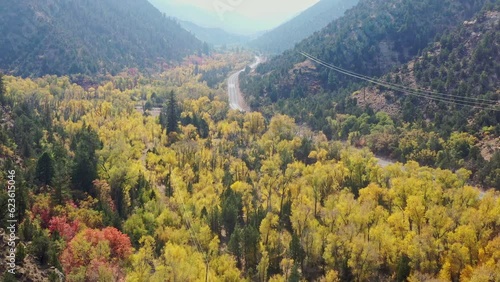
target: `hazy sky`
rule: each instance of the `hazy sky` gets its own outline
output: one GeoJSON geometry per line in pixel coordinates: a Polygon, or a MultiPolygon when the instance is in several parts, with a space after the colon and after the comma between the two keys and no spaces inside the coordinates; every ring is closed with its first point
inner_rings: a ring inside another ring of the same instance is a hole
{"type": "Polygon", "coordinates": [[[287,20],[316,3],[320,0],[153,0],[152,3],[160,3],[170,7],[172,14],[179,13],[179,17],[186,20],[195,21],[199,18],[198,24],[202,23],[207,25],[206,19],[202,19],[199,13],[193,13],[191,18],[189,18],[189,13],[185,10],[189,7],[195,8],[196,10],[206,12],[208,17],[212,17],[213,26],[221,27],[231,30],[237,30],[239,29],[251,31],[259,31],[273,28],[287,20]],[[183,8],[184,13],[180,11],[183,8]],[[179,8],[179,11],[175,10],[179,8]]]}

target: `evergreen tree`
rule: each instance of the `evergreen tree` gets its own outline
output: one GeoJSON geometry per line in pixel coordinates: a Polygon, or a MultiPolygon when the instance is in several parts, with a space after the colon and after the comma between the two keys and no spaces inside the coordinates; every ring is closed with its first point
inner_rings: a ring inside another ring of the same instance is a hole
{"type": "Polygon", "coordinates": [[[5,87],[3,79],[3,75],[4,74],[0,73],[0,104],[4,104],[5,100],[5,87]]]}
{"type": "Polygon", "coordinates": [[[228,243],[228,248],[230,252],[234,255],[236,259],[236,263],[238,268],[241,268],[242,264],[242,260],[241,241],[242,232],[241,227],[237,226],[233,233],[230,235],[230,239],[228,243]]]}
{"type": "Polygon", "coordinates": [[[293,259],[302,266],[305,256],[305,252],[300,242],[300,238],[294,233],[292,235],[292,239],[290,243],[290,254],[292,259],[293,259]]]}
{"type": "Polygon", "coordinates": [[[242,203],[241,196],[237,194],[229,187],[222,196],[222,206],[221,217],[228,236],[232,234],[241,218],[242,203]]]}
{"type": "Polygon", "coordinates": [[[180,110],[178,109],[178,105],[174,91],[171,91],[169,94],[168,100],[160,115],[160,123],[163,129],[167,129],[167,134],[178,131],[178,123],[180,119],[180,110]]]}
{"type": "Polygon", "coordinates": [[[84,192],[90,193],[92,194],[93,181],[98,178],[97,167],[97,160],[96,151],[102,147],[97,133],[89,126],[84,126],[80,132],[75,136],[76,146],[73,170],[72,171],[72,183],[75,188],[84,192]]]}
{"type": "Polygon", "coordinates": [[[52,183],[55,172],[54,166],[54,162],[51,156],[46,152],[41,155],[41,156],[38,160],[36,170],[36,177],[39,182],[43,185],[51,185],[52,183]]]}
{"type": "Polygon", "coordinates": [[[299,272],[299,268],[297,264],[294,264],[294,265],[291,272],[289,280],[291,282],[299,282],[301,277],[301,276],[299,272]]]}

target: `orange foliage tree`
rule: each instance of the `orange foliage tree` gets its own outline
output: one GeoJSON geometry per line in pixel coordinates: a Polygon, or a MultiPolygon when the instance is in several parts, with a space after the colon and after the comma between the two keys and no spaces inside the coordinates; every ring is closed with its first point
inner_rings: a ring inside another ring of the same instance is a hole
{"type": "Polygon", "coordinates": [[[111,277],[116,281],[123,280],[124,276],[122,269],[123,262],[132,254],[132,247],[129,237],[113,227],[108,227],[102,230],[96,229],[86,229],[76,235],[68,244],[66,248],[61,255],[60,260],[67,277],[67,281],[94,281],[111,277]]]}

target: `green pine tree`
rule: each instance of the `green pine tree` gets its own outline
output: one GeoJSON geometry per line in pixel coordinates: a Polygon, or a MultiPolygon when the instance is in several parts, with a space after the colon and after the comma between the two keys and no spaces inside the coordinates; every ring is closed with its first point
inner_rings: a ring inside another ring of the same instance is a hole
{"type": "Polygon", "coordinates": [[[97,167],[97,161],[96,150],[100,149],[102,145],[96,132],[89,126],[84,126],[80,132],[76,136],[76,146],[74,164],[71,177],[74,188],[92,194],[93,190],[93,181],[98,178],[97,167]]]}
{"type": "Polygon", "coordinates": [[[39,182],[43,185],[51,185],[52,183],[55,172],[54,166],[54,162],[51,156],[46,152],[42,154],[38,160],[36,170],[36,177],[39,182]]]}
{"type": "Polygon", "coordinates": [[[4,74],[0,73],[0,104],[4,104],[5,100],[5,87],[3,79],[3,75],[4,74]]]}
{"type": "Polygon", "coordinates": [[[167,130],[167,135],[173,132],[177,132],[179,128],[180,112],[179,108],[174,91],[170,91],[167,102],[160,115],[160,124],[162,128],[167,130]]]}
{"type": "Polygon", "coordinates": [[[169,95],[168,104],[167,126],[167,132],[177,132],[178,130],[178,124],[180,117],[180,113],[178,109],[178,106],[176,98],[174,91],[171,91],[169,95]]]}

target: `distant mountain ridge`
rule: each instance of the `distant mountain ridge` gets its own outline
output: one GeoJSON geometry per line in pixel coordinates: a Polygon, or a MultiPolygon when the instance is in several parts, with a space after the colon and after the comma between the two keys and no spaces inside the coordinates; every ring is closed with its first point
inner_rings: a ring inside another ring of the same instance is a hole
{"type": "Polygon", "coordinates": [[[82,74],[115,73],[126,67],[148,68],[159,62],[166,62],[179,60],[183,57],[201,49],[202,43],[172,19],[165,17],[146,0],[88,0],[84,1],[70,0],[21,0],[7,2],[0,11],[0,29],[4,35],[0,38],[0,69],[8,73],[25,76],[38,76],[46,74],[60,75],[82,73],[82,74]]]}
{"type": "MultiPolygon", "coordinates": [[[[159,0],[150,0],[148,1],[168,16],[191,22],[199,26],[210,28],[221,28],[230,33],[236,34],[247,35],[254,34],[260,30],[264,30],[266,25],[260,22],[257,22],[250,18],[232,9],[225,13],[215,11],[217,10],[199,8],[195,5],[191,5],[188,3],[184,4],[179,1],[159,0]]],[[[225,0],[220,3],[227,3],[231,1],[225,1],[225,0]]],[[[215,3],[218,1],[209,1],[209,3],[215,3]]],[[[234,5],[229,4],[230,7],[234,5]]]]}
{"type": "Polygon", "coordinates": [[[220,28],[209,28],[200,26],[194,23],[188,21],[178,20],[178,21],[183,28],[191,32],[200,40],[216,46],[225,45],[243,44],[250,40],[250,36],[239,35],[228,32],[220,28]]]}
{"type": "Polygon", "coordinates": [[[359,0],[321,0],[321,1],[274,29],[267,32],[258,38],[249,43],[250,46],[269,53],[280,53],[285,50],[290,49],[297,43],[325,27],[332,21],[337,18],[342,16],[346,10],[356,5],[359,0]]]}

